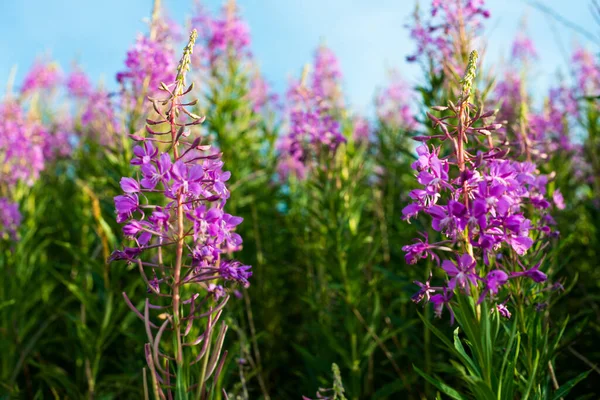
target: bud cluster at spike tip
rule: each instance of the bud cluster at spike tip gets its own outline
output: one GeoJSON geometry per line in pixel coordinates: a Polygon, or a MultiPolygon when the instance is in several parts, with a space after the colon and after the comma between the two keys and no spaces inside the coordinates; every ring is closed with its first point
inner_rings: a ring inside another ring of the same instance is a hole
{"type": "MultiPolygon", "coordinates": [[[[416,303],[425,299],[433,304],[437,316],[441,315],[443,309],[448,308],[453,321],[452,298],[457,291],[470,295],[476,287],[478,292],[477,302],[497,298],[502,287],[512,279],[526,277],[537,283],[546,281],[546,275],[539,270],[540,263],[528,269],[524,267],[518,270],[510,267],[501,255],[511,252],[517,259],[528,252],[536,240],[543,241],[558,234],[551,229],[555,223],[549,212],[552,206],[546,198],[547,177],[539,174],[534,163],[513,161],[507,158],[507,150],[494,146],[491,136],[501,125],[486,122],[493,114],[478,110],[472,118],[469,111],[472,106],[467,103],[475,74],[476,53],[474,51],[465,75],[459,104],[433,108],[439,112],[444,112],[446,116],[440,117],[428,114],[434,126],[442,132],[438,135],[416,137],[422,143],[417,149],[418,160],[411,164],[421,187],[410,192],[412,202],[401,211],[407,221],[420,215],[428,216],[433,231],[438,232],[441,240],[432,242],[425,233],[424,239],[403,247],[407,263],[412,264],[423,258],[432,257],[439,266],[442,255],[441,268],[448,278],[447,285],[431,286],[430,279],[426,283],[416,282],[420,289],[413,299],[416,303]],[[529,206],[535,211],[536,224],[526,215],[529,206]],[[443,145],[438,147],[427,142],[439,139],[443,145]],[[447,153],[444,145],[451,145],[452,152],[447,156],[440,156],[447,153]],[[462,120],[462,124],[452,122],[462,120]]],[[[502,306],[503,316],[510,315],[502,306]]]]}

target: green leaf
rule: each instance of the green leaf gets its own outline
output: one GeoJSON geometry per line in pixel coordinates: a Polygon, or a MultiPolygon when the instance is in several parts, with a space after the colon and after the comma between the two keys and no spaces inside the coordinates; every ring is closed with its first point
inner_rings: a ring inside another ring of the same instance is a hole
{"type": "Polygon", "coordinates": [[[4,301],[0,303],[0,310],[4,308],[12,305],[16,303],[16,300],[14,299],[10,299],[5,301],[4,301]]]}
{"type": "Polygon", "coordinates": [[[468,379],[469,385],[470,390],[476,395],[476,400],[496,400],[496,396],[493,392],[491,388],[481,379],[477,378],[468,379]]]}
{"type": "Polygon", "coordinates": [[[464,360],[463,360],[469,370],[470,374],[478,376],[481,376],[481,372],[475,363],[468,355],[465,350],[459,337],[459,328],[454,329],[454,346],[457,351],[463,356],[464,360]]]}
{"type": "Polygon", "coordinates": [[[564,397],[570,392],[573,387],[588,376],[591,370],[589,370],[580,374],[576,377],[572,379],[564,384],[556,391],[552,400],[559,400],[564,397]]]}
{"type": "Polygon", "coordinates": [[[441,340],[448,349],[453,354],[464,364],[469,363],[466,361],[461,353],[457,351],[451,341],[438,329],[428,320],[420,313],[418,313],[419,316],[428,329],[436,336],[441,340]]]}
{"type": "Polygon", "coordinates": [[[466,398],[461,395],[455,390],[449,386],[437,379],[428,375],[413,364],[413,369],[421,376],[426,380],[433,385],[439,390],[453,399],[458,400],[466,400],[466,398]]]}
{"type": "Polygon", "coordinates": [[[386,399],[405,388],[405,383],[399,379],[394,381],[379,388],[372,396],[371,399],[373,400],[386,399]]]}
{"type": "Polygon", "coordinates": [[[530,373],[529,379],[527,385],[527,392],[526,390],[524,397],[523,395],[523,400],[527,400],[536,381],[537,370],[538,368],[540,355],[539,351],[536,351],[536,354],[533,366],[533,370],[530,373]]]}

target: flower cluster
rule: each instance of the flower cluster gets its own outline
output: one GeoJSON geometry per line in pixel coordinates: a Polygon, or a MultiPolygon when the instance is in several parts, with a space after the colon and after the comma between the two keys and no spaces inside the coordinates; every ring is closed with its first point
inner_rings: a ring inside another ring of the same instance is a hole
{"type": "Polygon", "coordinates": [[[256,113],[260,113],[273,107],[278,108],[278,95],[272,92],[269,84],[257,70],[253,75],[250,81],[248,96],[254,112],[256,113]]]}
{"type": "MultiPolygon", "coordinates": [[[[443,234],[452,241],[465,240],[472,246],[481,250],[485,260],[499,252],[503,246],[508,246],[519,255],[523,255],[531,246],[533,242],[529,235],[531,230],[542,230],[546,233],[550,233],[547,223],[536,227],[523,214],[523,204],[529,204],[540,210],[547,210],[551,205],[545,198],[547,182],[547,176],[537,174],[535,165],[528,162],[520,162],[503,159],[503,153],[493,150],[476,155],[481,161],[475,159],[466,161],[471,168],[467,168],[456,178],[451,178],[450,172],[451,160],[447,158],[439,158],[439,148],[430,148],[425,143],[416,149],[420,158],[412,165],[417,172],[417,180],[422,188],[411,191],[410,196],[414,201],[403,210],[404,218],[409,219],[421,213],[428,214],[432,220],[432,228],[443,234]],[[448,198],[446,204],[440,204],[441,198],[448,198]]],[[[406,257],[410,264],[416,262],[416,253],[410,250],[418,247],[410,247],[406,257]]]]}
{"type": "Polygon", "coordinates": [[[512,47],[511,52],[511,56],[512,60],[518,62],[525,63],[531,60],[535,60],[538,56],[534,45],[532,40],[524,31],[520,31],[514,41],[512,47]]]}
{"type": "Polygon", "coordinates": [[[383,90],[379,92],[375,100],[376,109],[377,115],[381,123],[391,128],[398,129],[414,130],[417,126],[417,121],[410,105],[412,102],[414,93],[412,90],[397,71],[392,71],[388,85],[383,90]]]}
{"type": "MultiPolygon", "coordinates": [[[[17,203],[13,200],[12,191],[20,184],[31,186],[36,182],[45,168],[58,157],[64,157],[70,154],[71,150],[70,138],[72,131],[71,119],[56,117],[52,124],[43,124],[38,115],[38,110],[9,98],[0,105],[0,164],[2,168],[0,175],[0,192],[7,197],[1,199],[0,209],[0,237],[7,237],[12,240],[16,239],[16,233],[21,221],[17,203]],[[25,113],[25,109],[29,109],[29,113],[25,113]]],[[[44,84],[31,84],[32,80],[27,77],[30,90],[44,90],[50,88],[44,84]]],[[[44,78],[39,82],[49,82],[44,78]]],[[[36,65],[34,69],[40,69],[36,65]]]]}
{"type": "Polygon", "coordinates": [[[21,223],[21,215],[19,211],[19,207],[17,203],[12,202],[6,198],[0,198],[0,239],[6,238],[13,241],[17,239],[17,230],[21,223]]]}
{"type": "Polygon", "coordinates": [[[464,53],[469,43],[483,26],[482,19],[490,18],[490,12],[485,7],[484,0],[462,0],[450,1],[432,0],[430,18],[424,18],[415,11],[413,26],[409,26],[410,36],[416,43],[417,47],[416,52],[406,58],[410,62],[431,60],[435,66],[449,67],[452,72],[456,72],[465,66],[456,62],[455,55],[464,53]]]}
{"type": "Polygon", "coordinates": [[[0,106],[0,163],[4,171],[0,177],[0,183],[12,186],[18,182],[22,182],[30,186],[37,180],[47,161],[44,155],[44,148],[50,139],[50,132],[41,124],[37,121],[28,119],[19,104],[10,100],[0,106]]]}
{"type": "Polygon", "coordinates": [[[92,90],[92,86],[86,74],[80,68],[76,68],[69,74],[67,78],[65,83],[68,94],[76,98],[85,98],[90,94],[92,90]]]}
{"type": "Polygon", "coordinates": [[[172,82],[175,78],[172,71],[175,69],[176,63],[174,53],[167,41],[154,39],[148,36],[140,36],[131,50],[127,52],[124,71],[117,73],[116,78],[119,83],[125,87],[130,87],[134,94],[141,94],[145,88],[158,88],[161,82],[172,82]]]}
{"type": "Polygon", "coordinates": [[[189,240],[187,260],[192,271],[184,282],[207,282],[219,279],[234,280],[247,285],[247,279],[251,274],[246,266],[234,262],[221,260],[222,255],[238,249],[242,242],[241,237],[233,231],[242,220],[224,212],[224,207],[229,194],[226,185],[231,173],[222,171],[223,163],[218,155],[207,154],[210,147],[189,143],[185,153],[175,159],[169,153],[161,152],[147,139],[143,144],[134,147],[134,157],[130,163],[139,167],[141,178],[123,178],[120,183],[124,194],[114,197],[118,223],[126,223],[123,227],[124,235],[134,241],[135,248],[115,252],[113,259],[124,258],[130,261],[134,260],[131,254],[140,255],[147,250],[155,250],[155,246],[164,246],[178,242],[176,225],[183,224],[189,240]],[[151,204],[150,199],[159,196],[165,201],[158,204],[151,204]],[[177,212],[184,212],[181,216],[177,212]]]}
{"type": "Polygon", "coordinates": [[[28,94],[40,90],[50,90],[58,86],[61,80],[61,71],[55,63],[47,63],[39,61],[36,61],[25,77],[21,89],[21,94],[28,94]]]}
{"type": "Polygon", "coordinates": [[[91,92],[85,99],[84,108],[81,117],[81,126],[83,130],[83,136],[91,139],[95,142],[105,146],[114,144],[116,138],[114,133],[119,132],[119,126],[113,103],[111,99],[111,95],[103,89],[99,88],[91,92]]]}
{"type": "Polygon", "coordinates": [[[237,58],[251,57],[250,47],[251,41],[249,25],[239,16],[237,6],[234,1],[229,1],[223,8],[221,16],[216,18],[212,17],[199,5],[195,15],[192,19],[192,26],[200,32],[200,37],[206,45],[202,52],[207,56],[209,65],[214,66],[220,62],[223,58],[229,55],[239,57],[237,58]]]}
{"type": "Polygon", "coordinates": [[[404,219],[409,219],[425,213],[431,220],[431,228],[443,236],[441,241],[431,243],[427,237],[403,248],[407,263],[413,264],[422,258],[432,257],[439,265],[441,253],[451,256],[440,263],[448,278],[446,286],[431,287],[429,279],[426,283],[417,282],[420,289],[413,299],[418,302],[424,299],[432,303],[438,317],[446,305],[452,311],[450,302],[456,289],[466,294],[479,293],[477,301],[496,297],[501,287],[513,278],[528,277],[537,282],[544,282],[547,276],[539,270],[540,263],[528,269],[522,268],[517,269],[513,260],[526,254],[534,244],[534,237],[538,241],[555,234],[550,227],[555,223],[548,213],[551,204],[546,198],[547,177],[537,173],[535,164],[509,160],[505,149],[494,146],[491,134],[500,128],[500,124],[489,124],[484,121],[494,113],[479,110],[471,117],[468,100],[470,80],[474,73],[477,54],[471,56],[469,68],[460,102],[448,107],[434,107],[438,111],[450,113],[442,117],[430,116],[434,126],[440,128],[442,134],[415,138],[425,143],[417,148],[418,159],[412,165],[421,188],[411,191],[410,196],[414,202],[403,209],[404,219]],[[453,143],[453,152],[444,158],[442,148],[426,144],[433,140],[453,143]],[[531,206],[538,217],[535,223],[527,217],[525,205],[531,206]],[[502,257],[509,252],[513,257],[502,257]]]}
{"type": "Polygon", "coordinates": [[[368,143],[371,138],[371,128],[369,120],[357,114],[353,119],[353,134],[352,136],[354,141],[358,143],[368,143]]]}
{"type": "Polygon", "coordinates": [[[280,153],[280,158],[278,167],[280,175],[286,176],[291,173],[301,179],[305,178],[309,169],[314,166],[322,152],[333,154],[341,143],[346,141],[341,132],[340,124],[332,114],[331,110],[321,97],[315,95],[313,90],[301,84],[293,84],[288,93],[288,97],[292,103],[289,114],[289,131],[279,140],[278,149],[280,153]]]}
{"type": "Polygon", "coordinates": [[[572,63],[574,67],[574,71],[576,83],[576,91],[582,95],[593,96],[598,96],[600,93],[600,62],[595,58],[593,54],[582,47],[580,47],[572,54],[572,63]]]}

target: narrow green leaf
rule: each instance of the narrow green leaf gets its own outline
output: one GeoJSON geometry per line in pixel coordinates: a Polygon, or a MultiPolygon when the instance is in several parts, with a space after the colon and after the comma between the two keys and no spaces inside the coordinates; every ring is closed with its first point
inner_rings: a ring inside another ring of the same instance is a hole
{"type": "Polygon", "coordinates": [[[400,380],[396,380],[379,388],[371,397],[372,400],[387,399],[392,395],[396,393],[401,391],[405,386],[404,382],[400,380]]]}
{"type": "Polygon", "coordinates": [[[477,376],[481,376],[481,372],[473,360],[469,356],[466,352],[459,337],[459,328],[454,329],[454,346],[457,351],[463,356],[466,365],[469,370],[469,374],[477,376]]]}
{"type": "Polygon", "coordinates": [[[571,390],[577,384],[588,376],[591,370],[589,370],[580,374],[576,377],[570,380],[561,386],[554,394],[553,400],[559,400],[567,395],[571,390]]]}
{"type": "Polygon", "coordinates": [[[466,398],[461,395],[454,389],[437,379],[428,375],[413,364],[413,369],[421,376],[426,380],[433,385],[439,390],[453,399],[458,400],[466,400],[466,398]]]}
{"type": "Polygon", "coordinates": [[[528,399],[535,382],[536,382],[537,369],[539,364],[539,359],[540,355],[539,351],[536,351],[536,355],[535,360],[533,365],[533,369],[530,373],[529,379],[528,380],[527,389],[523,397],[523,400],[527,400],[528,399]]]}

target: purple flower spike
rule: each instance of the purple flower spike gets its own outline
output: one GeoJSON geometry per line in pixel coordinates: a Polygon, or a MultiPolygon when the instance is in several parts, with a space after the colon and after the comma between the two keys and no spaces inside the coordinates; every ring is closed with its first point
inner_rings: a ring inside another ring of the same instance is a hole
{"type": "Polygon", "coordinates": [[[50,90],[57,86],[57,85],[61,79],[61,73],[56,64],[52,63],[45,63],[38,61],[36,61],[29,72],[25,77],[21,90],[23,94],[29,93],[38,90],[50,90]]]}
{"type": "MultiPolygon", "coordinates": [[[[413,264],[422,258],[430,256],[438,261],[443,254],[454,254],[456,258],[443,260],[440,265],[449,279],[443,295],[427,283],[416,282],[421,289],[412,299],[417,302],[437,291],[431,298],[438,316],[452,295],[460,292],[471,296],[471,287],[484,286],[476,303],[481,303],[488,295],[491,301],[510,278],[527,277],[538,283],[546,281],[548,276],[539,270],[539,264],[528,270],[516,270],[521,258],[533,247],[537,254],[547,243],[541,242],[558,234],[552,227],[556,223],[549,213],[551,204],[547,198],[548,186],[553,176],[540,174],[535,160],[543,158],[538,148],[538,139],[526,137],[530,132],[513,132],[517,126],[515,116],[521,111],[502,107],[500,120],[509,120],[508,128],[487,119],[496,117],[496,112],[483,110],[471,104],[479,54],[474,50],[470,55],[456,104],[448,101],[448,106],[434,106],[428,116],[436,133],[412,136],[420,144],[416,149],[416,161],[411,165],[420,186],[408,192],[411,202],[402,209],[404,221],[419,216],[430,219],[429,227],[443,240],[433,244],[420,240],[404,247],[406,263],[413,264]],[[516,161],[508,157],[510,151],[518,157],[528,161],[516,161]],[[515,143],[521,148],[515,152],[511,150],[515,143]],[[501,269],[493,269],[495,264],[501,269]]],[[[417,25],[412,32],[423,43],[414,60],[425,55],[430,63],[443,65],[443,69],[438,72],[443,76],[452,75],[454,67],[453,62],[463,63],[463,57],[455,57],[454,29],[461,31],[461,46],[469,43],[474,17],[488,15],[483,8],[483,1],[460,0],[448,2],[433,0],[433,16],[442,18],[439,24],[421,25],[417,15],[417,25]],[[437,38],[435,44],[427,42],[433,37],[437,38]]],[[[513,107],[525,102],[523,87],[513,80],[502,86],[500,98],[513,107]]],[[[526,52],[532,53],[531,43],[523,41],[516,52],[519,59],[526,52]]],[[[557,189],[552,196],[557,209],[564,208],[564,199],[557,189]]],[[[554,130],[543,121],[532,122],[533,128],[542,131],[554,130]]],[[[564,101],[565,93],[559,92],[550,97],[550,103],[564,101]]],[[[510,318],[510,313],[502,303],[495,309],[505,318],[510,318]]],[[[558,126],[564,123],[564,113],[551,113],[558,126]]],[[[508,292],[517,288],[510,285],[508,292]]]]}
{"type": "Polygon", "coordinates": [[[84,72],[79,69],[75,69],[67,78],[66,84],[68,93],[74,97],[80,98],[84,98],[88,96],[92,91],[92,87],[90,82],[87,76],[84,72]]]}
{"type": "Polygon", "coordinates": [[[21,215],[19,211],[19,207],[17,203],[14,203],[5,198],[0,198],[0,241],[5,234],[12,240],[17,240],[17,232],[19,227],[21,223],[21,215]]]}

